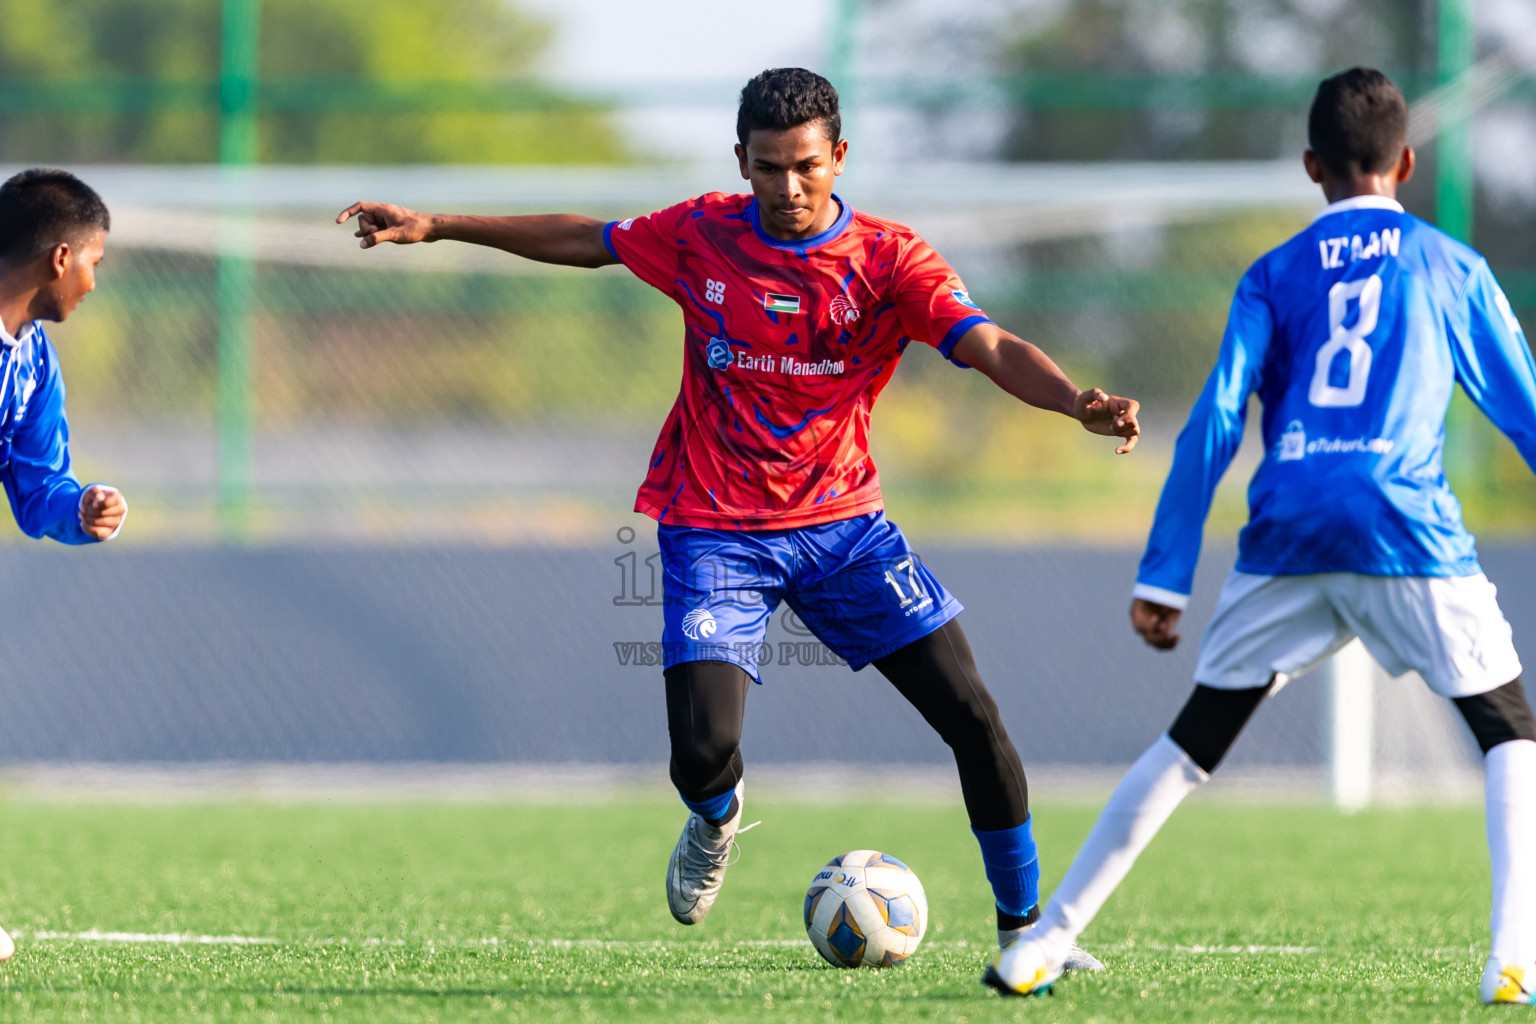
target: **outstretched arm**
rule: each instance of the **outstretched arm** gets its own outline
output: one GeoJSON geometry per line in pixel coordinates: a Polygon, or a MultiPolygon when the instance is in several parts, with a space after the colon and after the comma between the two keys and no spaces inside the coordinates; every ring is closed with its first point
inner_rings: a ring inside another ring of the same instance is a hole
{"type": "Polygon", "coordinates": [[[1536,471],[1536,361],[1508,301],[1486,264],[1480,265],[1469,278],[1460,303],[1451,317],[1452,356],[1458,380],[1467,394],[1515,446],[1530,467],[1536,471]]]}
{"type": "Polygon", "coordinates": [[[422,213],[392,204],[357,202],[340,213],[335,220],[339,225],[356,216],[359,224],[354,236],[361,239],[360,248],[369,248],[385,242],[407,244],[447,239],[496,248],[524,258],[552,264],[592,268],[618,263],[603,241],[605,222],[575,215],[561,214],[497,217],[422,213]]]}
{"type": "Polygon", "coordinates": [[[1067,415],[1079,421],[1090,432],[1124,439],[1124,443],[1115,449],[1117,454],[1129,453],[1136,446],[1140,432],[1138,420],[1139,403],[1130,399],[1108,395],[1100,389],[1080,390],[1049,357],[1038,347],[1003,330],[991,322],[982,322],[971,328],[954,346],[950,357],[982,372],[1005,391],[1029,405],[1067,415]]]}

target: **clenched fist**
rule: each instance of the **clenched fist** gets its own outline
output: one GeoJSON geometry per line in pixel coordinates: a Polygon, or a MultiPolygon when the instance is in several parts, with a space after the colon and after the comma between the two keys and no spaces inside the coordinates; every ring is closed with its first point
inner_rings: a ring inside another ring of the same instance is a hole
{"type": "Polygon", "coordinates": [[[127,504],[121,492],[110,486],[96,484],[86,489],[82,494],[79,505],[79,516],[84,531],[96,540],[106,540],[113,536],[123,523],[127,512],[127,504]]]}

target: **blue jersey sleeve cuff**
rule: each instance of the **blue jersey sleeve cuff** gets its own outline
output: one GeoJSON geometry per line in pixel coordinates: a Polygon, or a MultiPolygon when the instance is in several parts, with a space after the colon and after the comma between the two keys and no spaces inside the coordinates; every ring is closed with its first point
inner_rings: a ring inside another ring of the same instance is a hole
{"type": "Polygon", "coordinates": [[[1140,599],[1182,611],[1186,608],[1190,599],[1190,595],[1182,594],[1162,588],[1139,582],[1133,587],[1133,598],[1140,599]]]}
{"type": "Polygon", "coordinates": [[[969,331],[980,324],[993,322],[986,315],[974,315],[965,318],[952,325],[938,345],[937,348],[941,355],[963,368],[970,368],[965,364],[953,358],[952,353],[959,340],[969,331]]]}
{"type": "Polygon", "coordinates": [[[624,261],[612,243],[611,235],[613,230],[621,222],[615,221],[607,224],[604,228],[602,234],[603,243],[610,254],[615,260],[622,265],[624,261]]]}

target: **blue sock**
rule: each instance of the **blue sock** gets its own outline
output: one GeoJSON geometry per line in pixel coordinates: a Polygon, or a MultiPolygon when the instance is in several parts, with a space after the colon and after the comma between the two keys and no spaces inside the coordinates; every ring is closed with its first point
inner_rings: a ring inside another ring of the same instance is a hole
{"type": "Polygon", "coordinates": [[[980,844],[986,875],[992,886],[997,906],[1007,913],[1017,916],[1025,916],[1038,904],[1040,871],[1036,846],[1032,834],[1031,817],[1015,828],[999,830],[972,830],[980,844]]]}
{"type": "Polygon", "coordinates": [[[682,798],[686,806],[709,822],[718,821],[726,815],[735,792],[733,787],[716,796],[702,801],[692,801],[682,798]]]}

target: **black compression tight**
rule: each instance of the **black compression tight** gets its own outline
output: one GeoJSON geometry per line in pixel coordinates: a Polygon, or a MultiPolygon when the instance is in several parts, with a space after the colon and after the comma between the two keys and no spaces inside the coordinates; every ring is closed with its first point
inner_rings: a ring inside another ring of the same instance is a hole
{"type": "Polygon", "coordinates": [[[1273,687],[1273,678],[1270,684],[1258,687],[1233,690],[1220,689],[1198,684],[1168,732],[1169,738],[1182,748],[1199,767],[1208,774],[1215,770],[1259,705],[1273,687]]]}
{"type": "MultiPolygon", "coordinates": [[[[1198,766],[1208,774],[1213,772],[1271,688],[1267,686],[1237,690],[1226,690],[1198,685],[1168,732],[1169,737],[1185,751],[1198,766]]],[[[1499,744],[1517,739],[1536,740],[1536,716],[1527,699],[1521,678],[1484,693],[1471,697],[1453,698],[1484,754],[1499,744]]]]}
{"type": "Polygon", "coordinates": [[[1521,676],[1512,681],[1480,695],[1453,699],[1485,756],[1495,745],[1514,740],[1536,740],[1536,719],[1525,693],[1521,676]]]}
{"type": "Polygon", "coordinates": [[[1027,785],[1020,758],[1001,721],[997,705],[980,678],[967,640],[957,620],[951,620],[934,632],[873,663],[931,725],[954,753],[968,815],[973,828],[986,831],[1009,829],[1023,824],[1029,814],[1027,785]]]}
{"type": "Polygon", "coordinates": [[[737,665],[721,661],[693,661],[672,666],[664,671],[668,725],[671,747],[670,777],[684,800],[705,801],[735,787],[743,775],[743,763],[739,747],[747,692],[752,684],[751,677],[737,665]]]}
{"type": "MultiPolygon", "coordinates": [[[[955,755],[964,798],[972,826],[986,831],[1020,826],[1028,816],[1027,786],[1019,757],[1002,724],[996,704],[982,682],[960,624],[952,620],[938,630],[875,662],[878,669],[936,730],[955,755]]],[[[679,663],[665,671],[672,779],[684,799],[701,802],[733,788],[743,775],[739,742],[750,677],[739,667],[719,660],[679,663]]]]}

